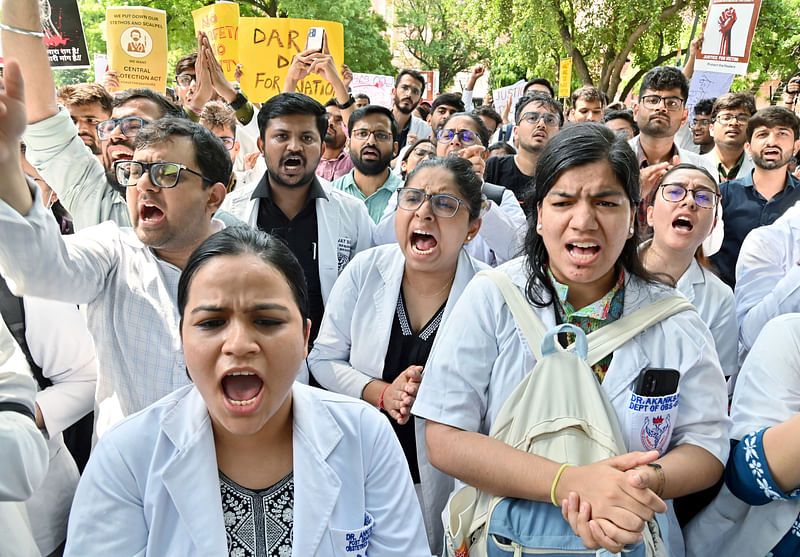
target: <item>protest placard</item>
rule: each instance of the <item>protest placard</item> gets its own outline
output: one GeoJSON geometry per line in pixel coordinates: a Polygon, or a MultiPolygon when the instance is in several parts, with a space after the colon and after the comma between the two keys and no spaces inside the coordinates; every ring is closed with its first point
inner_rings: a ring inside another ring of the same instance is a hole
{"type": "Polygon", "coordinates": [[[350,87],[353,95],[362,94],[366,94],[369,98],[371,104],[376,104],[392,109],[392,90],[394,87],[394,78],[390,76],[379,75],[375,74],[354,73],[350,87]]]}
{"type": "Polygon", "coordinates": [[[420,101],[421,102],[425,102],[432,103],[438,95],[439,91],[439,70],[423,70],[419,72],[425,77],[425,90],[420,101]]]}
{"type": "Polygon", "coordinates": [[[108,56],[104,53],[94,53],[93,58],[93,65],[95,77],[95,82],[102,84],[105,74],[108,69],[108,56]]]}
{"type": "Polygon", "coordinates": [[[213,52],[220,64],[226,77],[230,81],[235,81],[235,71],[238,60],[238,41],[239,7],[238,3],[223,1],[192,11],[194,22],[195,34],[202,30],[208,37],[213,52]]]}
{"type": "Polygon", "coordinates": [[[569,97],[571,94],[572,58],[560,59],[559,69],[558,88],[558,97],[561,98],[569,97]]]}
{"type": "MultiPolygon", "coordinates": [[[[343,28],[341,23],[328,21],[287,18],[266,18],[240,17],[239,22],[239,61],[242,66],[242,75],[240,83],[243,92],[252,102],[263,102],[282,91],[292,57],[304,49],[308,32],[311,27],[324,27],[327,35],[327,44],[338,70],[344,59],[343,28]]],[[[297,92],[305,94],[323,103],[334,96],[333,86],[324,78],[315,74],[310,74],[298,83],[297,92]]]]}
{"type": "Polygon", "coordinates": [[[118,73],[121,90],[146,86],[163,94],[166,90],[167,62],[167,46],[166,11],[144,7],[126,7],[116,6],[106,8],[106,28],[109,69],[118,73]]]}
{"type": "Polygon", "coordinates": [[[521,96],[526,82],[525,80],[521,80],[511,85],[495,89],[494,89],[492,93],[494,105],[497,111],[502,114],[507,103],[511,101],[511,105],[508,116],[510,121],[513,121],[515,107],[518,100],[521,96]]]}
{"type": "Polygon", "coordinates": [[[699,100],[710,98],[716,98],[728,92],[735,76],[731,73],[719,73],[715,72],[699,71],[695,69],[691,80],[688,98],[686,104],[689,111],[689,119],[693,119],[694,111],[694,107],[699,100]]]}
{"type": "Polygon", "coordinates": [[[81,17],[76,0],[42,0],[40,4],[42,20],[42,29],[45,34],[44,41],[47,47],[49,60],[51,67],[60,69],[81,68],[90,68],[90,62],[81,17]]]}
{"type": "Polygon", "coordinates": [[[761,5],[761,0],[710,0],[702,50],[696,57],[695,70],[743,75],[747,73],[751,46],[761,5]]]}

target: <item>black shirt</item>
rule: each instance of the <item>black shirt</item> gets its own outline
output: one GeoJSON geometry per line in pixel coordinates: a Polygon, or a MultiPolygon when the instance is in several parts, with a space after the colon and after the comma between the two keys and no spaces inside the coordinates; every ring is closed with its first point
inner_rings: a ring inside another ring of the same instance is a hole
{"type": "Polygon", "coordinates": [[[309,297],[309,309],[312,322],[310,339],[315,340],[324,311],[318,264],[318,227],[315,202],[317,198],[328,199],[316,176],[312,181],[305,204],[301,210],[293,219],[289,219],[273,201],[266,173],[253,192],[250,199],[260,199],[258,207],[257,226],[261,230],[281,238],[299,261],[305,275],[309,297]]]}
{"type": "Polygon", "coordinates": [[[406,146],[411,125],[413,117],[411,114],[405,126],[400,131],[398,135],[397,141],[398,145],[398,153],[406,146]]]}
{"type": "Polygon", "coordinates": [[[534,177],[522,173],[517,166],[514,160],[515,155],[506,155],[501,157],[491,157],[487,160],[484,174],[484,178],[486,182],[503,186],[511,190],[519,202],[524,202],[526,194],[529,188],[533,186],[532,181],[534,177]]]}
{"type": "MultiPolygon", "coordinates": [[[[402,287],[397,303],[396,310],[384,364],[382,380],[391,383],[405,370],[412,365],[425,365],[430,352],[444,312],[444,303],[420,332],[414,332],[410,325],[405,308],[402,287]]],[[[394,419],[389,419],[392,427],[397,435],[406,457],[414,484],[420,483],[419,467],[417,457],[415,430],[415,419],[413,415],[405,425],[398,425],[394,419]]]]}

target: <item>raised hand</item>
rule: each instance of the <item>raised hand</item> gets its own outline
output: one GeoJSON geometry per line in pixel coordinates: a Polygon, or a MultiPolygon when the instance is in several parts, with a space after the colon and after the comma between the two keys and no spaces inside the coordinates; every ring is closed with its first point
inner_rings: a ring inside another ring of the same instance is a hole
{"type": "Polygon", "coordinates": [[[20,141],[27,124],[27,119],[25,105],[24,83],[19,65],[16,60],[6,59],[5,70],[0,91],[0,165],[13,164],[19,164],[20,141]]]}

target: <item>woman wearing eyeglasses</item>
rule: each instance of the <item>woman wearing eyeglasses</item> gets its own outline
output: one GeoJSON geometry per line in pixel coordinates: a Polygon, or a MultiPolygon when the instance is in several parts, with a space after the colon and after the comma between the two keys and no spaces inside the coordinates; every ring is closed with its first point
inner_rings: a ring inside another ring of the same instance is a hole
{"type": "MultiPolygon", "coordinates": [[[[476,276],[468,285],[438,335],[413,411],[414,415],[426,419],[426,439],[430,461],[443,472],[492,495],[555,503],[563,508],[571,527],[588,548],[602,547],[618,553],[624,544],[639,542],[645,521],[658,516],[671,557],[683,555],[683,539],[669,499],[707,488],[720,478],[729,449],[726,388],[708,328],[694,311],[684,311],[653,325],[592,366],[620,425],[628,453],[615,458],[579,467],[519,450],[489,436],[501,407],[537,362],[498,287],[488,277],[476,276]],[[637,387],[640,377],[667,377],[655,371],[664,368],[679,371],[679,385],[665,385],[663,397],[637,387]],[[641,395],[655,397],[649,405],[638,404],[641,395]],[[646,466],[653,458],[658,467],[646,466]]],[[[508,276],[547,329],[559,323],[570,323],[589,333],[673,293],[643,269],[637,253],[638,239],[634,224],[639,188],[638,160],[626,141],[601,124],[583,123],[560,132],[544,148],[536,169],[536,182],[531,198],[534,223],[526,238],[525,255],[497,268],[508,276]]]]}
{"type": "Polygon", "coordinates": [[[401,176],[404,181],[408,176],[416,167],[419,164],[425,160],[436,157],[436,144],[430,139],[421,139],[414,143],[405,153],[400,163],[401,167],[401,176]]]}
{"type": "Polygon", "coordinates": [[[720,193],[719,186],[706,170],[687,163],[682,163],[667,171],[650,195],[647,212],[647,221],[654,231],[653,238],[641,244],[640,255],[647,270],[675,284],[676,288],[692,302],[711,331],[722,368],[728,382],[729,395],[732,394],[738,367],[738,327],[735,311],[735,302],[732,290],[710,270],[701,245],[711,233],[716,223],[720,193]]]}
{"type": "Polygon", "coordinates": [[[431,466],[426,456],[422,422],[411,417],[410,413],[437,330],[447,318],[454,303],[473,275],[485,266],[471,258],[462,247],[473,240],[481,225],[481,183],[468,162],[458,157],[423,161],[411,174],[404,187],[397,190],[398,207],[395,218],[396,243],[373,248],[354,258],[337,280],[331,293],[314,347],[308,359],[310,371],[325,388],[365,400],[383,410],[388,416],[404,450],[420,501],[432,551],[440,555],[443,534],[440,515],[453,481],[431,466]]]}

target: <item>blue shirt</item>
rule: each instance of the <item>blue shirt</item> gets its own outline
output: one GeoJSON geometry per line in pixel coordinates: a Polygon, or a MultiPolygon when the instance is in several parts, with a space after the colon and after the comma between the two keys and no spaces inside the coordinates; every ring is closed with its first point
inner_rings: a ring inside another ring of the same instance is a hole
{"type": "Polygon", "coordinates": [[[710,258],[723,280],[732,287],[735,285],[735,267],[743,240],[751,230],[757,227],[771,224],[790,207],[800,200],[800,181],[787,172],[785,187],[768,201],[755,189],[752,172],[742,178],[721,183],[720,187],[724,226],[724,237],[720,250],[710,258]]]}

